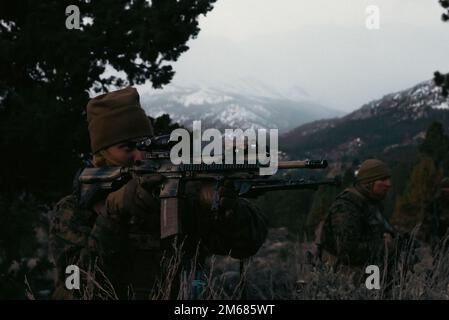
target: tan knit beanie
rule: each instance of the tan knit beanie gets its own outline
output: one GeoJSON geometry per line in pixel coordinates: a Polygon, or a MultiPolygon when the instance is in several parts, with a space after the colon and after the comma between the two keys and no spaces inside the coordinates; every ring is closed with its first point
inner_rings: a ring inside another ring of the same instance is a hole
{"type": "Polygon", "coordinates": [[[143,109],[141,108],[138,93],[136,89],[132,87],[128,87],[123,89],[100,95],[90,100],[87,106],[87,118],[92,150],[94,154],[101,150],[118,143],[131,139],[153,135],[153,128],[143,109]]]}
{"type": "Polygon", "coordinates": [[[360,168],[356,177],[356,182],[360,184],[367,184],[375,181],[380,180],[391,177],[391,171],[387,164],[379,160],[375,159],[368,159],[362,163],[360,168]]]}

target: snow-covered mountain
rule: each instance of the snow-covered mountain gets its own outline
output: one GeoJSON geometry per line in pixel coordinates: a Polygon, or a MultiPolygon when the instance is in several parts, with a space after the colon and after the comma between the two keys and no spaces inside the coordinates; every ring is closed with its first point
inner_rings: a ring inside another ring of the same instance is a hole
{"type": "Polygon", "coordinates": [[[433,121],[440,121],[445,128],[449,128],[449,109],[448,100],[441,95],[441,89],[433,84],[433,81],[429,80],[418,84],[408,89],[386,95],[380,99],[372,101],[344,117],[317,121],[303,125],[280,137],[280,148],[289,154],[298,157],[320,158],[325,157],[333,161],[350,160],[356,158],[365,158],[371,156],[378,156],[398,158],[407,158],[407,152],[415,150],[417,145],[423,140],[427,129],[433,121]]]}
{"type": "Polygon", "coordinates": [[[341,112],[314,103],[304,90],[298,87],[294,87],[284,92],[277,91],[260,83],[254,84],[241,83],[223,85],[219,88],[199,86],[180,86],[170,85],[161,90],[154,90],[146,88],[138,88],[141,98],[141,103],[147,114],[153,117],[157,117],[165,113],[170,115],[173,120],[189,128],[194,120],[201,120],[204,127],[212,127],[221,130],[225,128],[265,128],[269,129],[278,128],[280,132],[285,132],[304,123],[319,119],[333,117],[341,114],[341,112]]]}
{"type": "Polygon", "coordinates": [[[428,117],[433,110],[438,109],[449,109],[447,100],[441,96],[441,89],[435,86],[432,80],[430,80],[418,84],[411,88],[402,91],[389,94],[378,100],[373,101],[366,104],[359,109],[343,118],[354,120],[391,114],[396,120],[414,120],[425,117],[428,117]]]}

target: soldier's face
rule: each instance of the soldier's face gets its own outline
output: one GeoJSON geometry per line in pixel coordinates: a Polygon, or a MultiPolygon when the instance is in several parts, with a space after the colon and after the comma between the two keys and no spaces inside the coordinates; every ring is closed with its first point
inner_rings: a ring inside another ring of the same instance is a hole
{"type": "Polygon", "coordinates": [[[137,149],[135,142],[129,141],[130,142],[125,142],[114,145],[106,149],[110,157],[124,166],[130,166],[137,160],[144,160],[143,152],[137,149]]]}
{"type": "Polygon", "coordinates": [[[391,180],[390,178],[386,178],[386,179],[374,181],[373,188],[372,192],[375,197],[379,199],[384,199],[387,193],[391,186],[391,180]]]}

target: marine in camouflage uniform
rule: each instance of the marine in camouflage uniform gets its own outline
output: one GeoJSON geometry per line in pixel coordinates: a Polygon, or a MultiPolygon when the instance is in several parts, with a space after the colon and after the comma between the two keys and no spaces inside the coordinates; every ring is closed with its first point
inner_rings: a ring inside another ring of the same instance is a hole
{"type": "MultiPolygon", "coordinates": [[[[167,244],[160,240],[160,208],[159,191],[163,177],[159,175],[134,177],[116,190],[105,194],[100,193],[86,201],[77,193],[67,196],[58,202],[51,213],[50,238],[50,248],[57,270],[56,288],[52,298],[59,299],[104,298],[130,298],[144,299],[157,290],[156,286],[169,276],[162,258],[164,254],[171,251],[171,242],[167,244]],[[95,277],[93,290],[83,282],[79,290],[66,290],[66,266],[74,264],[95,277]]],[[[213,194],[213,184],[193,181],[185,185],[185,240],[183,244],[183,260],[192,258],[198,249],[197,262],[199,267],[206,257],[212,254],[229,254],[237,259],[254,255],[265,240],[267,232],[266,219],[262,212],[247,200],[238,198],[232,183],[226,182],[219,191],[220,201],[218,215],[212,215],[210,211],[213,194]]],[[[153,135],[151,124],[140,105],[138,93],[134,88],[129,87],[124,89],[98,96],[87,104],[87,115],[92,151],[94,155],[93,163],[96,167],[129,165],[142,156],[135,148],[134,139],[153,135]]],[[[176,298],[176,289],[164,297],[176,298]]],[[[181,273],[176,269],[176,276],[181,273]]]]}
{"type": "Polygon", "coordinates": [[[386,247],[393,251],[393,239],[395,231],[383,214],[382,200],[391,185],[390,178],[390,170],[386,164],[376,159],[369,159],[362,163],[353,187],[347,188],[337,196],[331,206],[325,219],[319,227],[320,238],[319,243],[325,261],[336,267],[345,266],[359,270],[364,266],[373,264],[378,266],[382,264],[386,247]]]}

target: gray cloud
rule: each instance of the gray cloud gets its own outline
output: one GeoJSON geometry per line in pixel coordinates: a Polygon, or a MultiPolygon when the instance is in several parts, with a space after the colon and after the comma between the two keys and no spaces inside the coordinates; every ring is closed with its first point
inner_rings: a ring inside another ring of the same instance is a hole
{"type": "Polygon", "coordinates": [[[242,78],[254,80],[284,91],[291,87],[299,86],[309,93],[314,100],[328,106],[348,111],[358,108],[362,104],[390,92],[404,89],[419,82],[430,79],[435,70],[449,71],[449,24],[440,21],[442,10],[437,1],[393,0],[366,1],[362,0],[316,0],[312,1],[284,0],[277,1],[259,0],[219,0],[214,10],[201,20],[201,31],[198,38],[190,42],[191,49],[181,57],[175,65],[176,74],[174,82],[178,84],[199,84],[217,86],[224,82],[232,82],[242,78]],[[370,4],[378,5],[380,10],[380,30],[368,30],[365,26],[365,7],[370,4]]]}

